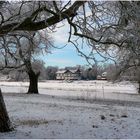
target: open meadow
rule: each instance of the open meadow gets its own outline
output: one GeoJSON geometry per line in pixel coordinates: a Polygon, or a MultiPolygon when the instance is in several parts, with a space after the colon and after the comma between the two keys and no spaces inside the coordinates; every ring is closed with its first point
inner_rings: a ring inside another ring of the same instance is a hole
{"type": "Polygon", "coordinates": [[[18,82],[1,82],[0,85],[11,121],[14,128],[14,131],[7,133],[0,133],[0,138],[18,138],[16,139],[23,138],[21,139],[30,138],[62,138],[66,139],[71,138],[96,138],[94,139],[101,138],[101,139],[108,138],[140,139],[140,118],[139,120],[140,113],[140,98],[136,90],[136,86],[128,82],[124,82],[112,84],[112,83],[105,81],[76,81],[69,83],[62,81],[47,81],[45,82],[39,82],[39,95],[35,94],[26,94],[27,90],[28,83],[18,82]]]}

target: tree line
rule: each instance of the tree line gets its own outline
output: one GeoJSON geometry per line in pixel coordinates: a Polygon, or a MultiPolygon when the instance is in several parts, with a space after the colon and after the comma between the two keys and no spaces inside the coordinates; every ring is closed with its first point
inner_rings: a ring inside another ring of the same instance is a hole
{"type": "MultiPolygon", "coordinates": [[[[75,70],[79,68],[81,72],[81,80],[97,80],[98,75],[99,76],[102,76],[102,73],[106,72],[107,73],[106,78],[108,81],[112,81],[113,82],[117,80],[121,80],[134,81],[134,82],[138,81],[137,76],[138,78],[138,71],[135,69],[131,69],[119,76],[119,79],[118,76],[118,72],[121,67],[117,66],[113,64],[103,64],[105,65],[91,66],[93,67],[87,66],[79,66],[81,65],[70,67],[68,66],[62,69],[73,69],[75,70]]],[[[50,80],[56,80],[56,73],[60,68],[57,66],[48,66],[46,67],[44,62],[40,60],[37,60],[32,63],[33,70],[37,72],[39,71],[40,72],[39,81],[50,80]]],[[[24,66],[21,68],[12,70],[10,69],[5,69],[1,71],[0,72],[1,74],[7,76],[7,79],[10,81],[29,81],[29,78],[24,66]]]]}
{"type": "MultiPolygon", "coordinates": [[[[35,72],[39,72],[38,71],[40,72],[39,79],[39,81],[48,80],[56,80],[56,73],[60,68],[57,66],[49,66],[45,67],[45,63],[44,62],[40,60],[37,60],[32,63],[32,67],[35,72]]],[[[91,67],[87,66],[78,66],[68,67],[68,66],[62,69],[73,69],[75,70],[79,68],[81,72],[81,79],[84,80],[95,80],[97,79],[97,75],[101,75],[104,71],[103,67],[98,67],[97,69],[97,65],[95,68],[95,66],[91,67]]],[[[5,69],[0,71],[0,73],[6,76],[9,81],[29,81],[29,77],[26,71],[26,68],[24,67],[22,67],[18,69],[12,69],[14,70],[9,69],[5,69]]]]}

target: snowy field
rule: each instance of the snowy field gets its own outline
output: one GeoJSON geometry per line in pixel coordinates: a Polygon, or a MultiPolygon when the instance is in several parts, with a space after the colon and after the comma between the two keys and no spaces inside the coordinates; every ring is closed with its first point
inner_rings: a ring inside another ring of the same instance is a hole
{"type": "Polygon", "coordinates": [[[20,139],[20,138],[24,139],[28,138],[29,139],[42,138],[47,139],[51,138],[58,139],[65,138],[63,139],[74,138],[89,139],[87,138],[96,139],[107,139],[105,138],[118,139],[122,138],[125,139],[140,139],[140,103],[128,102],[130,103],[123,102],[121,103],[108,101],[108,102],[99,101],[95,101],[89,102],[80,100],[64,99],[56,97],[52,97],[48,95],[32,95],[13,93],[15,94],[9,93],[5,93],[4,98],[6,103],[7,109],[14,127],[16,129],[12,132],[6,133],[0,133],[0,138],[3,139],[7,138],[12,139],[17,138],[15,139],[20,139]]]}
{"type": "Polygon", "coordinates": [[[124,82],[112,84],[112,83],[105,81],[76,81],[69,83],[62,81],[48,81],[44,82],[39,82],[39,95],[33,94],[26,94],[28,85],[28,83],[24,82],[0,82],[0,87],[2,90],[9,115],[11,119],[12,124],[15,129],[11,132],[7,133],[0,133],[0,138],[3,139],[7,138],[12,139],[16,138],[17,139],[27,139],[43,138],[45,139],[49,138],[58,139],[62,138],[65,139],[71,138],[79,139],[77,138],[86,139],[90,138],[99,139],[97,138],[104,139],[108,138],[115,139],[121,139],[119,138],[128,139],[140,139],[140,95],[137,94],[136,86],[128,82],[124,82]]]}
{"type": "MultiPolygon", "coordinates": [[[[39,82],[39,93],[41,94],[45,94],[55,96],[59,96],[72,98],[83,99],[108,99],[121,100],[136,101],[140,101],[140,98],[137,92],[137,89],[135,85],[130,83],[130,82],[113,83],[105,81],[97,81],[93,80],[95,81],[75,81],[71,83],[69,83],[65,81],[51,81],[39,82]]],[[[27,92],[28,82],[0,82],[0,88],[1,88],[3,93],[25,93],[27,92]]]]}
{"type": "MultiPolygon", "coordinates": [[[[93,81],[73,81],[71,84],[65,81],[49,80],[44,82],[39,82],[39,88],[52,89],[62,90],[83,91],[83,90],[90,91],[94,91],[103,92],[103,91],[108,93],[113,92],[122,93],[135,94],[137,93],[136,88],[134,85],[129,82],[125,81],[126,82],[114,83],[114,84],[111,82],[95,80],[93,81]]],[[[27,82],[0,82],[0,86],[8,85],[9,86],[26,86],[26,87],[30,84],[27,82]]]]}

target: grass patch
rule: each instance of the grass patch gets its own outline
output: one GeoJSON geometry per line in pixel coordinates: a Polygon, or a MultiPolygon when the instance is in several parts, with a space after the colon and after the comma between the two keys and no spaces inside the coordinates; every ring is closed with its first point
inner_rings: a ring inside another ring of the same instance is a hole
{"type": "Polygon", "coordinates": [[[35,120],[37,119],[33,119],[29,120],[22,120],[15,123],[19,125],[17,126],[22,126],[20,125],[25,126],[26,125],[32,127],[32,126],[36,127],[40,125],[48,125],[50,123],[57,123],[63,125],[62,121],[58,120],[47,120],[43,119],[35,120]]]}
{"type": "Polygon", "coordinates": [[[48,124],[48,121],[46,120],[35,120],[31,119],[33,120],[21,120],[19,123],[19,125],[25,125],[32,126],[36,126],[46,124],[48,124]]]}

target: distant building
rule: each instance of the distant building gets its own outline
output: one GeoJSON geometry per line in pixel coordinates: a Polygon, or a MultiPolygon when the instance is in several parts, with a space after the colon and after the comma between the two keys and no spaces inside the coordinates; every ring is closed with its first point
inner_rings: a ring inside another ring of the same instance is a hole
{"type": "Polygon", "coordinates": [[[68,69],[64,69],[66,70],[58,70],[56,73],[56,79],[59,80],[80,80],[81,78],[81,73],[80,69],[72,70],[68,69]]]}
{"type": "Polygon", "coordinates": [[[102,74],[97,76],[97,80],[107,80],[107,72],[103,72],[102,74]]]}

